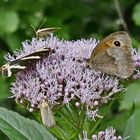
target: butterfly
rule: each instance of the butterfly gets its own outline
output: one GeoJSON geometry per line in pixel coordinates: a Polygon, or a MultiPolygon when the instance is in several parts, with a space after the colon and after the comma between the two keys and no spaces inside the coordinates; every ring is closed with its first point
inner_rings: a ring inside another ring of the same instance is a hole
{"type": "Polygon", "coordinates": [[[132,52],[131,44],[131,40],[127,32],[121,31],[117,31],[119,32],[115,32],[106,37],[102,40],[100,41],[92,52],[90,57],[87,61],[88,65],[96,71],[100,71],[104,73],[106,73],[110,75],[115,75],[121,78],[126,78],[130,77],[133,73],[135,68],[134,68],[132,56],[131,52],[132,52]]]}

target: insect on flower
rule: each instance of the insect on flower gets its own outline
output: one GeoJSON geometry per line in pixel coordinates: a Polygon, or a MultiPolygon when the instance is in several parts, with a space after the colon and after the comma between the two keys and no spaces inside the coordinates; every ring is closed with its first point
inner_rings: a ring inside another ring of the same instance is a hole
{"type": "Polygon", "coordinates": [[[44,125],[48,128],[54,127],[56,124],[54,116],[51,108],[48,103],[44,100],[43,101],[39,106],[41,114],[43,125],[44,125]]]}
{"type": "Polygon", "coordinates": [[[38,30],[37,31],[33,25],[30,26],[34,29],[34,30],[36,34],[37,39],[38,38],[42,38],[48,36],[53,33],[62,28],[57,27],[53,27],[40,29],[42,25],[43,25],[46,20],[46,18],[40,26],[38,30]]]}
{"type": "Polygon", "coordinates": [[[34,63],[35,63],[39,60],[43,58],[48,56],[51,53],[55,51],[50,48],[45,47],[38,50],[38,51],[31,54],[25,56],[16,60],[15,60],[3,65],[0,69],[0,73],[4,76],[10,77],[11,75],[15,74],[21,70],[23,70],[30,66],[34,63]]]}

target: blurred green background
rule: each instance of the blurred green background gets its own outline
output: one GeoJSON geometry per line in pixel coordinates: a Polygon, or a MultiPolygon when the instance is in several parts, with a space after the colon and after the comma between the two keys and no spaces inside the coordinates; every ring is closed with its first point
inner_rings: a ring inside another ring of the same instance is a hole
{"type": "MultiPolygon", "coordinates": [[[[133,46],[138,48],[140,45],[140,0],[119,0],[121,1],[106,0],[46,0],[0,0],[0,67],[5,63],[3,56],[8,52],[12,53],[13,51],[22,48],[22,42],[35,36],[35,32],[30,25],[32,25],[37,29],[46,18],[48,19],[41,28],[48,27],[52,27],[54,26],[62,28],[56,34],[59,38],[63,38],[69,40],[75,40],[83,38],[88,38],[92,37],[95,38],[100,39],[111,33],[115,31],[122,30],[127,30],[130,34],[132,38],[133,46]]],[[[128,128],[127,132],[131,128],[137,139],[140,140],[140,102],[140,81],[138,80],[128,86],[128,90],[125,95],[124,100],[121,101],[119,109],[121,110],[131,108],[134,101],[136,106],[135,111],[128,124],[128,128]]],[[[10,84],[15,78],[7,78],[0,76],[0,105],[9,109],[14,110],[25,116],[32,117],[25,109],[21,109],[21,107],[17,106],[13,98],[11,99],[6,97],[13,96],[10,92],[10,84]]],[[[0,140],[8,140],[8,138],[0,131],[0,140]]]]}

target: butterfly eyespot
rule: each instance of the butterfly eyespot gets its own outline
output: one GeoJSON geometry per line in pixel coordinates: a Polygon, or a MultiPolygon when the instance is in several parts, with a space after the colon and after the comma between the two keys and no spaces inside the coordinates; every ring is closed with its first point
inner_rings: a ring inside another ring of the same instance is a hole
{"type": "Polygon", "coordinates": [[[120,47],[121,45],[122,44],[118,41],[115,41],[114,44],[115,46],[120,47]]]}

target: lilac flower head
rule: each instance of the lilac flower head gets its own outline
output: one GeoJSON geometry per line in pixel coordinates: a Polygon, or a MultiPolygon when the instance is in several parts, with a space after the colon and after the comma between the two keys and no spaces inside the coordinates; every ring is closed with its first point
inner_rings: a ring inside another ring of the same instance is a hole
{"type": "MultiPolygon", "coordinates": [[[[109,127],[104,131],[97,132],[99,133],[96,135],[92,135],[92,139],[93,140],[125,140],[129,137],[123,138],[121,136],[117,136],[116,134],[116,131],[113,127],[109,127]]],[[[85,131],[83,131],[83,134],[82,139],[79,135],[79,140],[90,140],[91,138],[88,137],[88,133],[85,131]]]]}
{"type": "MultiPolygon", "coordinates": [[[[108,128],[104,131],[100,131],[97,135],[92,135],[92,140],[126,140],[126,138],[123,139],[121,136],[116,136],[115,132],[116,134],[116,130],[114,128],[110,127],[108,128]]],[[[127,136],[127,138],[128,138],[128,137],[127,136]]]]}
{"type": "Polygon", "coordinates": [[[34,38],[30,41],[25,41],[23,44],[23,49],[19,51],[15,52],[14,56],[9,55],[5,56],[7,61],[15,60],[34,52],[44,47],[48,47],[54,49],[56,52],[43,59],[39,61],[34,65],[27,69],[20,71],[16,76],[16,81],[12,85],[11,90],[17,102],[24,104],[28,101],[28,107],[30,111],[34,111],[34,110],[38,109],[38,105],[44,100],[46,100],[52,108],[57,105],[69,104],[72,99],[77,105],[84,104],[87,108],[87,114],[94,119],[97,117],[102,117],[98,113],[98,108],[101,104],[106,103],[111,99],[113,95],[125,89],[119,84],[119,79],[111,76],[105,75],[99,72],[95,72],[94,70],[87,67],[86,61],[90,56],[93,50],[98,43],[95,39],[91,39],[87,40],[83,39],[75,41],[68,41],[60,40],[56,37],[52,36],[43,40],[38,40],[34,38]]]}

